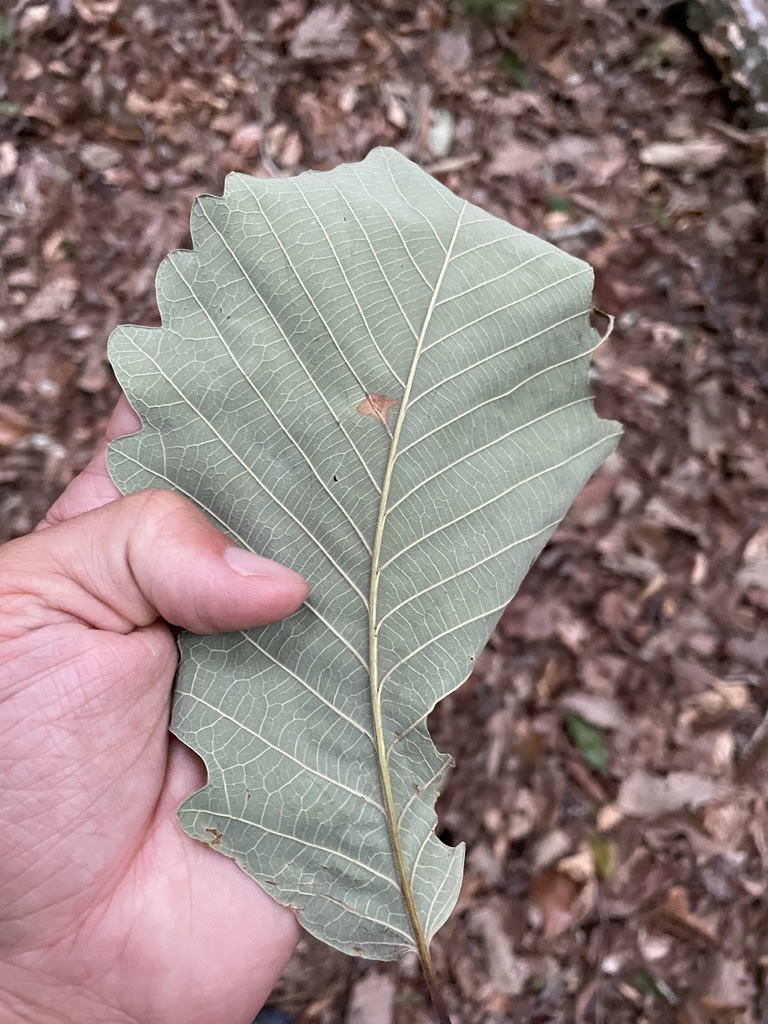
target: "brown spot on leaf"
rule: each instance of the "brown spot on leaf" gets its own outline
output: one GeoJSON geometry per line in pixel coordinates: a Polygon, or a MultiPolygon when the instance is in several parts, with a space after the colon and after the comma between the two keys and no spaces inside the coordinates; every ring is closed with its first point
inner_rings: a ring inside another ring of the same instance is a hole
{"type": "Polygon", "coordinates": [[[377,419],[391,436],[391,430],[388,423],[387,418],[390,409],[399,403],[400,398],[390,398],[382,394],[376,393],[369,394],[358,404],[357,409],[358,413],[365,416],[372,416],[377,419]]]}
{"type": "Polygon", "coordinates": [[[213,846],[217,846],[220,844],[223,834],[217,829],[213,827],[206,827],[204,830],[205,832],[210,834],[212,838],[209,841],[209,845],[213,846]]]}

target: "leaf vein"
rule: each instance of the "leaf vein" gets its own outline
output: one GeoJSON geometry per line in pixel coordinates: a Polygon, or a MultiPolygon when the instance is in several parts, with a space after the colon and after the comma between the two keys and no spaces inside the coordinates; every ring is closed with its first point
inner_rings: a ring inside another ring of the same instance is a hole
{"type": "MultiPolygon", "coordinates": [[[[184,283],[201,311],[207,318],[220,340],[222,344],[245,380],[270,414],[278,426],[301,455],[309,468],[326,493],[340,510],[359,538],[369,555],[371,551],[370,546],[357,525],[318,472],[307,454],[290,432],[256,386],[239,361],[214,320],[192,287],[175,262],[170,261],[180,278],[184,283]]],[[[209,218],[211,225],[216,230],[209,218]]]]}
{"type": "Polygon", "coordinates": [[[304,688],[324,704],[338,716],[347,722],[373,743],[373,737],[369,731],[345,713],[332,702],[325,697],[305,680],[254,640],[247,631],[242,631],[243,636],[264,656],[270,660],[275,666],[283,670],[304,688]]]}
{"type": "Polygon", "coordinates": [[[535,297],[542,294],[559,285],[589,273],[590,271],[581,270],[548,283],[543,287],[518,298],[509,303],[488,312],[470,322],[463,324],[454,330],[425,346],[424,352],[429,350],[460,333],[466,331],[470,328],[535,297]]]}
{"type": "Polygon", "coordinates": [[[280,249],[296,280],[325,330],[329,338],[339,354],[342,360],[360,388],[363,397],[368,394],[368,389],[353,366],[321,311],[315,299],[310,293],[273,225],[264,212],[260,199],[248,182],[248,188],[257,203],[259,210],[274,240],[280,249]]]}
{"type": "Polygon", "coordinates": [[[299,528],[315,545],[352,589],[357,593],[366,609],[368,605],[366,598],[357,586],[331,555],[303,522],[274,494],[245,461],[232,447],[207,418],[181,390],[172,378],[168,376],[158,362],[148,353],[141,350],[136,344],[132,342],[138,351],[154,365],[161,376],[186,402],[188,406],[218,439],[231,456],[239,463],[250,477],[269,497],[299,528]]]}
{"type": "Polygon", "coordinates": [[[199,695],[187,691],[179,690],[179,692],[201,704],[244,731],[248,733],[278,754],[287,758],[309,774],[343,790],[367,803],[383,815],[384,811],[382,805],[365,794],[351,788],[341,781],[325,774],[317,769],[311,767],[296,757],[269,740],[245,723],[237,720],[199,695]]]}
{"type": "MultiPolygon", "coordinates": [[[[391,512],[424,486],[477,455],[508,439],[515,434],[575,406],[592,402],[592,396],[586,396],[549,410],[545,413],[516,427],[481,446],[463,454],[457,459],[443,467],[421,481],[407,492],[391,507],[391,512]]],[[[544,373],[582,357],[578,356],[560,363],[552,365],[529,378],[507,392],[489,399],[431,431],[415,441],[414,445],[459,421],[465,416],[489,403],[509,397],[518,388],[544,373]]],[[[402,456],[413,445],[400,452],[402,456]]]]}
{"type": "MultiPolygon", "coordinates": [[[[257,298],[269,315],[283,340],[302,369],[321,400],[328,410],[332,418],[346,438],[377,492],[381,490],[366,462],[351,436],[344,427],[340,418],[334,411],[327,398],[292,344],[285,331],[269,305],[264,299],[233,250],[229,245],[221,231],[214,225],[201,205],[207,219],[235,262],[257,298]]],[[[269,226],[274,237],[275,232],[264,213],[259,202],[259,208],[264,220],[269,226]]],[[[258,199],[250,188],[258,204],[258,199]]]]}
{"type": "MultiPolygon", "coordinates": [[[[326,230],[316,211],[312,208],[303,192],[294,179],[294,184],[306,207],[323,233],[352,299],[364,324],[372,344],[394,379],[402,388],[406,384],[393,368],[380,346],[374,335],[356,292],[353,288],[346,271],[326,230]]],[[[373,248],[365,232],[362,232],[372,252],[373,248]]],[[[385,280],[387,280],[377,256],[376,260],[385,280]]]]}
{"type": "Polygon", "coordinates": [[[382,678],[379,688],[379,696],[383,691],[384,687],[393,674],[424,650],[445,637],[452,634],[473,623],[503,610],[510,601],[506,600],[497,607],[484,611],[479,614],[454,625],[429,639],[417,647],[388,670],[382,678]]]}
{"type": "Polygon", "coordinates": [[[549,324],[541,330],[513,344],[492,352],[485,357],[458,370],[454,373],[439,380],[434,384],[417,395],[411,402],[411,408],[428,395],[458,377],[463,377],[482,365],[515,350],[573,320],[586,316],[586,310],[580,311],[553,324],[549,324]]]}
{"type": "Polygon", "coordinates": [[[446,770],[446,764],[442,764],[440,767],[427,782],[421,785],[418,791],[415,791],[404,805],[398,817],[398,828],[400,828],[405,817],[408,811],[415,801],[431,787],[440,777],[446,770]]]}
{"type": "Polygon", "coordinates": [[[383,480],[378,518],[372,556],[369,607],[369,676],[375,740],[381,789],[390,844],[397,874],[401,884],[403,902],[411,924],[420,958],[427,969],[432,969],[428,944],[421,925],[410,884],[397,825],[396,812],[386,756],[378,678],[378,636],[376,627],[378,592],[381,571],[379,567],[384,533],[388,510],[389,493],[397,455],[397,450],[420,358],[437,299],[450,263],[451,256],[468,204],[464,203],[459,211],[449,247],[435,283],[414,354],[393,433],[389,457],[383,480]]]}
{"type": "Polygon", "coordinates": [[[521,263],[517,264],[513,267],[507,269],[495,277],[484,279],[481,283],[474,285],[463,291],[447,296],[436,305],[440,306],[458,300],[478,290],[500,281],[517,273],[525,267],[545,257],[553,255],[563,256],[557,251],[553,252],[547,251],[538,253],[521,263]]]}
{"type": "Polygon", "coordinates": [[[390,617],[409,604],[433,590],[454,581],[469,572],[498,557],[519,545],[535,539],[550,530],[554,529],[560,520],[558,518],[544,527],[513,542],[495,551],[469,566],[424,588],[401,602],[384,615],[379,621],[379,627],[390,617]]]}
{"type": "Polygon", "coordinates": [[[437,527],[413,541],[390,558],[381,568],[382,572],[408,551],[435,534],[443,531],[499,500],[518,488],[555,470],[575,460],[593,449],[602,445],[614,437],[618,437],[621,433],[617,432],[601,438],[592,444],[580,450],[561,462],[548,467],[533,475],[518,482],[479,505],[474,507],[453,520],[437,527]]]}
{"type": "MultiPolygon", "coordinates": [[[[288,833],[284,833],[269,827],[258,821],[237,816],[205,811],[205,817],[216,817],[239,822],[246,825],[255,827],[271,835],[294,842],[298,845],[308,847],[341,859],[379,878],[395,889],[399,888],[395,880],[371,867],[368,863],[358,860],[338,850],[332,849],[288,833]]],[[[203,812],[195,812],[199,815],[203,812]]]]}

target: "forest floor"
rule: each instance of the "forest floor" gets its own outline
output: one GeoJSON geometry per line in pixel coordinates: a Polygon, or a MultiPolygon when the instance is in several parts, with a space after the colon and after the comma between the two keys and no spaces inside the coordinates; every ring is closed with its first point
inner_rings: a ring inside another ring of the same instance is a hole
{"type": "MultiPolygon", "coordinates": [[[[602,0],[539,3],[511,29],[493,29],[439,0],[344,2],[21,0],[0,21],[0,540],[27,532],[93,451],[117,393],[104,353],[107,335],[119,322],[158,323],[152,281],[162,255],[187,244],[191,199],[203,191],[219,193],[230,169],[269,177],[361,158],[375,145],[394,145],[467,199],[589,261],[596,269],[595,305],[616,316],[616,330],[595,354],[593,377],[599,412],[626,425],[618,451],[589,483],[506,612],[469,682],[432,714],[432,735],[457,763],[439,802],[442,838],[467,844],[466,875],[458,906],[433,947],[453,1019],[462,1024],[583,1022],[768,1023],[768,378],[767,135],[748,131],[712,65],[686,31],[680,4],[602,0]]],[[[272,1000],[300,1024],[428,1024],[423,982],[411,960],[385,965],[356,961],[305,939],[272,1000]]]]}

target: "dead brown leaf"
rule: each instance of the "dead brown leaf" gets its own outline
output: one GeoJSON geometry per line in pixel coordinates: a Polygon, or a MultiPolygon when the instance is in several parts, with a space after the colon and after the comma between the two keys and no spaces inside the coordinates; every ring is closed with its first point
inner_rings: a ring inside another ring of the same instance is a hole
{"type": "Polygon", "coordinates": [[[720,941],[715,927],[691,911],[688,892],[683,886],[675,886],[667,891],[664,902],[658,912],[658,918],[662,925],[672,929],[673,934],[681,934],[693,937],[696,941],[703,943],[706,948],[719,947],[720,941]]]}
{"type": "Polygon", "coordinates": [[[18,165],[18,152],[14,145],[9,141],[0,142],[0,179],[9,178],[15,171],[18,165]]]}
{"type": "Polygon", "coordinates": [[[476,910],[472,917],[472,925],[481,933],[485,945],[488,964],[488,972],[492,985],[501,993],[508,996],[519,996],[524,990],[532,972],[526,960],[516,954],[512,940],[503,925],[498,908],[491,903],[476,910]]]}
{"type": "Polygon", "coordinates": [[[290,52],[293,57],[300,60],[347,60],[354,57],[358,48],[358,39],[350,29],[353,8],[348,4],[327,3],[312,7],[293,34],[290,44],[290,52]]]}
{"type": "Polygon", "coordinates": [[[54,320],[69,309],[74,301],[78,288],[77,281],[72,277],[62,276],[49,281],[31,298],[22,311],[22,318],[25,323],[34,323],[54,320]]]}
{"type": "Polygon", "coordinates": [[[630,721],[618,702],[614,699],[598,695],[579,693],[572,693],[564,696],[561,700],[561,706],[566,711],[574,713],[593,725],[603,729],[627,731],[630,727],[630,721]]]}
{"type": "Polygon", "coordinates": [[[611,180],[626,165],[627,155],[624,145],[617,135],[606,134],[598,138],[591,136],[570,135],[566,134],[556,138],[546,149],[546,160],[552,164],[564,163],[576,168],[580,174],[601,185],[611,180]]]}
{"type": "Polygon", "coordinates": [[[543,154],[539,149],[525,142],[515,139],[501,148],[496,150],[491,160],[486,166],[486,173],[492,177],[512,177],[540,171],[543,165],[543,154]]]}
{"type": "Polygon", "coordinates": [[[5,403],[0,403],[0,445],[7,446],[13,445],[31,432],[33,428],[28,419],[13,407],[5,403]]]}
{"type": "Polygon", "coordinates": [[[394,1000],[396,991],[395,980],[390,974],[368,971],[355,983],[350,996],[349,1004],[344,1024],[393,1024],[394,1000]]]}
{"type": "Polygon", "coordinates": [[[707,992],[701,1001],[702,1008],[713,1013],[721,1013],[731,1011],[740,1011],[745,1015],[738,1018],[742,1024],[748,1024],[755,1019],[750,1008],[754,1005],[755,989],[755,982],[744,961],[740,959],[734,959],[724,954],[717,958],[713,976],[707,992]]]}
{"type": "Polygon", "coordinates": [[[572,927],[578,918],[578,909],[577,900],[581,887],[570,877],[554,869],[548,869],[534,877],[530,884],[530,898],[541,917],[544,939],[552,939],[572,927]]]}
{"type": "Polygon", "coordinates": [[[725,142],[713,136],[677,142],[659,142],[648,145],[641,150],[640,159],[644,164],[667,169],[686,170],[699,172],[709,170],[721,162],[728,155],[729,147],[725,142]]]}
{"type": "Polygon", "coordinates": [[[621,811],[630,817],[651,818],[689,808],[695,809],[710,802],[717,797],[720,787],[711,779],[690,771],[670,772],[667,776],[654,775],[642,770],[636,770],[626,777],[620,786],[617,802],[621,811]]]}

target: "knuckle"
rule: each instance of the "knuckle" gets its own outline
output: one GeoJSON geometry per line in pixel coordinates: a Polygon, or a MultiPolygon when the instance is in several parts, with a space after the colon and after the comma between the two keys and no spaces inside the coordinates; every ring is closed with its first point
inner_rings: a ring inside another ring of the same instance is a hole
{"type": "Polygon", "coordinates": [[[129,496],[125,499],[126,505],[143,518],[152,519],[163,519],[169,516],[177,515],[190,509],[188,501],[174,491],[158,488],[152,488],[129,496]]]}

